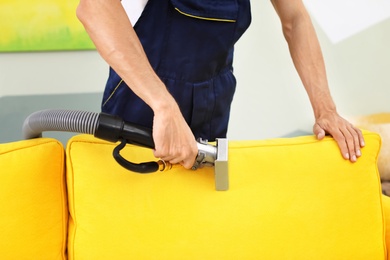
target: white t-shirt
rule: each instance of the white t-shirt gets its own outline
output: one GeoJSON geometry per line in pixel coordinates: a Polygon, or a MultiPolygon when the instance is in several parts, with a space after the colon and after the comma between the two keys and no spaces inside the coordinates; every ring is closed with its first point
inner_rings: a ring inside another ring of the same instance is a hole
{"type": "Polygon", "coordinates": [[[142,13],[146,4],[149,1],[147,0],[122,0],[121,2],[133,26],[134,26],[137,21],[142,13]]]}

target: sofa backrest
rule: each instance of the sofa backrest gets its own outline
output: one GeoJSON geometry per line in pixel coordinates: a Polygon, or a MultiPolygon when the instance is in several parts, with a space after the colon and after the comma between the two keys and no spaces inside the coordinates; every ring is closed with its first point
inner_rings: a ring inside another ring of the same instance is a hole
{"type": "MultiPolygon", "coordinates": [[[[112,157],[112,151],[116,145],[85,135],[76,136],[70,140],[67,146],[67,181],[70,217],[68,245],[69,259],[386,259],[385,228],[381,199],[380,181],[376,164],[381,141],[377,134],[365,132],[366,147],[362,149],[363,156],[355,163],[344,160],[341,156],[335,141],[330,136],[319,142],[313,136],[257,141],[230,141],[229,146],[229,171],[230,187],[228,191],[215,191],[213,168],[204,168],[194,171],[175,166],[170,172],[148,174],[144,175],[130,172],[118,165],[112,157]]],[[[122,152],[124,157],[137,162],[155,160],[151,150],[129,145],[122,152]]]]}

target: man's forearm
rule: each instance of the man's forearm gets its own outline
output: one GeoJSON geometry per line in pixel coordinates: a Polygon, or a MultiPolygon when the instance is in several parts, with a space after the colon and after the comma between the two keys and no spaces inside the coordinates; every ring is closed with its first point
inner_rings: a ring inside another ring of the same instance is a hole
{"type": "Polygon", "coordinates": [[[284,6],[277,9],[282,21],[284,35],[288,44],[291,56],[296,69],[307,92],[316,118],[320,117],[322,113],[331,112],[335,112],[336,108],[331,96],[328,85],[324,61],[319,43],[316,34],[309,16],[306,10],[303,6],[294,6],[286,7],[284,3],[284,6]],[[285,12],[284,8],[296,8],[295,12],[289,12],[288,15],[282,14],[285,12]]]}
{"type": "Polygon", "coordinates": [[[83,24],[87,32],[94,43],[98,51],[105,61],[116,71],[132,90],[154,110],[158,110],[167,103],[172,103],[172,99],[165,87],[153,70],[145,54],[142,46],[136,34],[124,9],[119,0],[81,0],[77,10],[77,16],[83,24]]]}
{"type": "MultiPolygon", "coordinates": [[[[323,57],[318,41],[311,23],[307,21],[296,21],[291,30],[291,37],[286,37],[289,47],[293,62],[311,101],[315,116],[319,117],[321,113],[328,111],[334,112],[336,108],[330,94],[323,57]]],[[[310,19],[307,17],[302,17],[298,20],[305,20],[310,19]]]]}

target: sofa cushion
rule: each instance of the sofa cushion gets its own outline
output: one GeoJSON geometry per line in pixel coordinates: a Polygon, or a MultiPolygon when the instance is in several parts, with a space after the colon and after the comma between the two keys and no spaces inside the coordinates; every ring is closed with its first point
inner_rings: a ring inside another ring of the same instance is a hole
{"type": "Polygon", "coordinates": [[[67,231],[67,220],[68,216],[64,170],[64,149],[61,143],[53,139],[42,138],[30,140],[0,144],[0,231],[1,236],[0,243],[0,259],[65,259],[67,231]]]}
{"type": "MultiPolygon", "coordinates": [[[[330,136],[319,142],[312,136],[254,141],[230,141],[229,146],[229,167],[230,187],[228,191],[215,191],[213,168],[204,168],[196,171],[186,170],[178,165],[168,172],[143,175],[127,171],[116,163],[111,154],[116,145],[84,135],[77,136],[70,140],[67,147],[67,177],[71,218],[68,249],[70,259],[319,259],[385,259],[384,223],[381,202],[380,182],[376,164],[381,141],[377,134],[365,132],[366,146],[362,150],[363,155],[355,164],[343,159],[335,142],[330,136]]],[[[124,157],[136,162],[154,160],[152,150],[128,145],[122,152],[124,157]]]]}

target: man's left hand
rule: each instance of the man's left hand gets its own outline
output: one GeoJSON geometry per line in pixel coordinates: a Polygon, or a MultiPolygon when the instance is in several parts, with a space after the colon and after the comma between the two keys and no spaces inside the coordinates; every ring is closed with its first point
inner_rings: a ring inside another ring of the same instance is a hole
{"type": "Polygon", "coordinates": [[[349,122],[340,116],[336,113],[329,113],[317,118],[314,126],[313,131],[316,136],[318,140],[322,140],[326,134],[330,135],[334,138],[338,145],[342,154],[343,158],[352,162],[356,162],[358,157],[362,156],[361,149],[365,144],[363,136],[361,130],[355,127],[349,122]]]}

